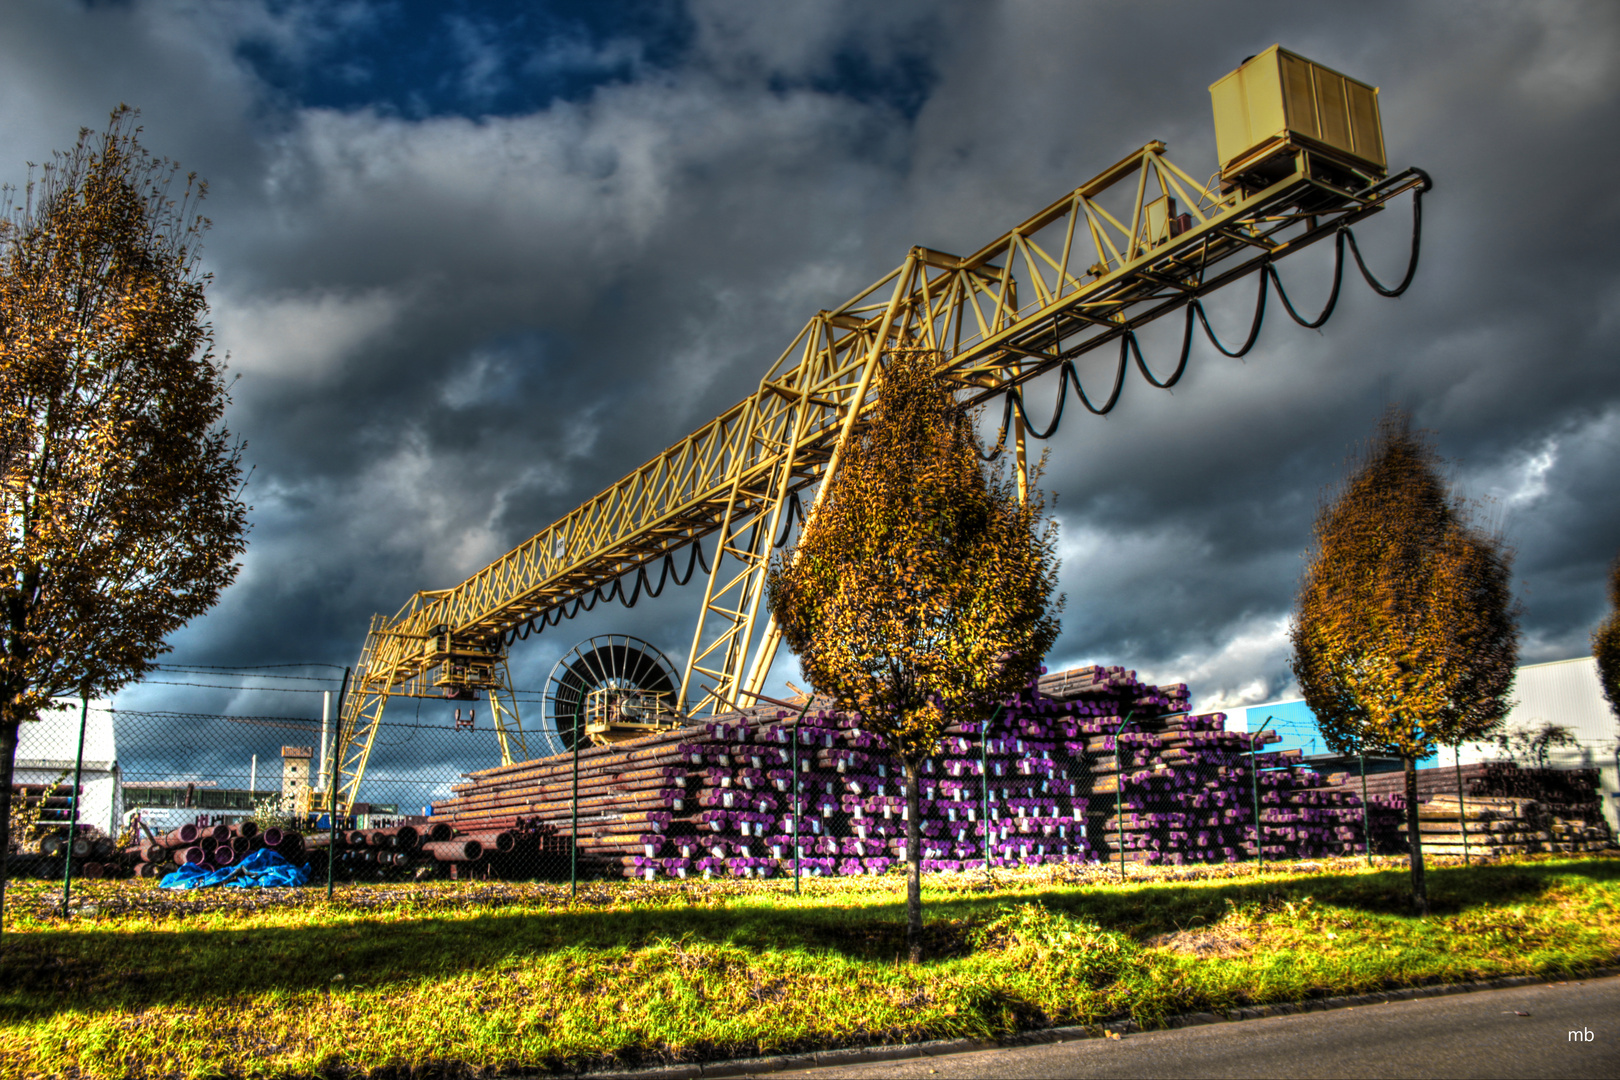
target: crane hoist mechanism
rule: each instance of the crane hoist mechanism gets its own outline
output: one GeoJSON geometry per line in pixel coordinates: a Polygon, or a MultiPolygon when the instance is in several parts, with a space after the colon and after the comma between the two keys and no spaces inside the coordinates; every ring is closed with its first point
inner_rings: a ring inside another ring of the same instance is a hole
{"type": "Polygon", "coordinates": [[[503,764],[561,751],[581,732],[605,743],[755,702],[781,639],[761,602],[771,553],[814,508],[874,393],[874,378],[890,356],[925,350],[964,405],[1003,404],[996,454],[1011,445],[1021,494],[1026,483],[1025,441],[1054,434],[1071,391],[1091,413],[1104,414],[1116,405],[1132,360],[1150,386],[1168,390],[1186,369],[1195,320],[1220,353],[1241,357],[1256,343],[1271,289],[1294,321],[1311,328],[1324,324],[1338,302],[1348,247],[1362,275],[1381,296],[1400,296],[1416,271],[1426,173],[1414,167],[1390,176],[1385,157],[1377,89],[1273,45],[1210,86],[1219,169],[1203,184],[1173,162],[1159,140],[1144,145],[969,255],[913,247],[899,266],[838,307],[817,312],[768,369],[749,396],[453,588],[418,592],[393,616],[374,616],[341,713],[337,788],[342,810],[352,809],[390,696],[487,697],[503,764]],[[512,644],[602,602],[658,595],[671,575],[683,586],[700,564],[706,574],[699,617],[681,673],[651,644],[628,637],[594,638],[575,647],[551,674],[541,730],[522,728],[506,659],[512,644]],[[1408,269],[1399,283],[1386,287],[1367,268],[1350,227],[1409,191],[1413,197],[1413,238],[1408,269]],[[1320,313],[1309,319],[1295,309],[1275,268],[1281,259],[1325,239],[1335,245],[1334,283],[1320,313]],[[1210,328],[1201,299],[1251,274],[1258,278],[1257,310],[1245,343],[1229,349],[1210,328]],[[1167,374],[1156,374],[1141,352],[1137,330],[1176,311],[1186,318],[1179,358],[1167,374]],[[1043,430],[1030,423],[1023,398],[1027,384],[1059,372],[1056,413],[1043,430]],[[1087,391],[1075,362],[1094,360],[1092,380],[1112,383],[1099,405],[1087,391]]]}

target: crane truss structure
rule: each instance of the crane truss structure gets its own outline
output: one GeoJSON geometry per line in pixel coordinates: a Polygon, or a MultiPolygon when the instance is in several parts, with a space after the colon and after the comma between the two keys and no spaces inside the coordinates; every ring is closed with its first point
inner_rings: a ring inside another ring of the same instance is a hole
{"type": "MultiPolygon", "coordinates": [[[[1249,182],[1194,181],[1154,140],[966,257],[913,247],[899,266],[838,307],[813,315],[748,397],[453,588],[416,594],[394,617],[375,616],[341,718],[338,793],[343,808],[353,807],[387,699],[396,695],[438,695],[448,663],[480,657],[504,675],[506,649],[518,633],[709,536],[718,536],[677,701],[694,717],[749,704],[762,688],[781,636],[760,608],[773,543],[797,494],[827,479],[875,397],[875,379],[886,358],[903,351],[927,350],[964,403],[983,403],[1112,344],[1119,348],[1119,381],[1136,330],[1303,249],[1384,208],[1393,197],[1429,186],[1416,168],[1388,178],[1307,144],[1286,147],[1292,167],[1249,182]]],[[[508,680],[489,678],[482,683],[504,707],[495,714],[504,763],[527,751],[508,680]]],[[[1014,416],[1012,438],[1022,467],[1023,420],[1014,416]]]]}

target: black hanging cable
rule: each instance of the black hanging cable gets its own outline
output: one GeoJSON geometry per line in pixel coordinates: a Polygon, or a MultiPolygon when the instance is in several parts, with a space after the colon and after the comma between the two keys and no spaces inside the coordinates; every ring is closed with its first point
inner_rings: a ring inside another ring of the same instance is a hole
{"type": "MultiPolygon", "coordinates": [[[[1066,370],[1082,404],[1093,414],[1101,416],[1111,412],[1117,403],[1121,394],[1127,371],[1127,349],[1129,340],[1128,335],[1121,339],[1120,350],[1113,388],[1107,400],[1100,408],[1092,404],[1084,389],[1076,370],[1070,361],[1066,366],[1066,370]]],[[[1051,431],[1056,430],[1055,423],[1051,431]]]]}
{"type": "Polygon", "coordinates": [[[1232,358],[1240,358],[1246,355],[1256,343],[1264,321],[1267,296],[1269,292],[1269,276],[1263,270],[1258,276],[1259,288],[1255,311],[1249,333],[1243,345],[1236,350],[1229,350],[1221,343],[1212,330],[1200,299],[1195,298],[1190,303],[1204,329],[1206,337],[1216,349],[1224,355],[1232,358]]]}
{"type": "Polygon", "coordinates": [[[1268,260],[1260,269],[1255,312],[1247,338],[1239,349],[1228,349],[1214,334],[1200,299],[1189,301],[1182,346],[1174,372],[1161,382],[1147,366],[1133,328],[1127,328],[1121,339],[1121,352],[1113,392],[1100,408],[1091,403],[1070,360],[1064,359],[1060,375],[1059,392],[1050,423],[1038,431],[1030,421],[1021,388],[1015,387],[1005,391],[1003,416],[993,451],[978,453],[982,461],[995,461],[1004,450],[1015,408],[1026,426],[1026,435],[1041,442],[1053,436],[1060,426],[1071,381],[1086,408],[1096,415],[1105,415],[1118,403],[1128,359],[1133,358],[1146,380],[1156,388],[1169,389],[1180,381],[1190,357],[1192,320],[1198,319],[1213,346],[1227,357],[1240,358],[1253,349],[1263,325],[1269,287],[1274,285],[1287,313],[1297,324],[1313,330],[1323,325],[1334,311],[1342,292],[1344,246],[1348,245],[1366,282],[1380,295],[1391,298],[1400,296],[1413,281],[1420,257],[1422,223],[1421,196],[1433,187],[1429,175],[1416,167],[1385,183],[1398,182],[1413,174],[1422,181],[1413,191],[1413,231],[1410,260],[1401,282],[1393,287],[1386,287],[1371,274],[1364,263],[1353,230],[1346,225],[1336,233],[1333,284],[1322,311],[1315,319],[1304,319],[1290,301],[1275,265],[1268,260]]]}
{"type": "Polygon", "coordinates": [[[605,587],[599,586],[590,593],[588,603],[585,596],[574,598],[572,611],[567,610],[568,600],[531,618],[523,624],[506,632],[505,639],[508,645],[525,640],[549,626],[556,626],[566,619],[572,619],[582,611],[589,612],[600,602],[617,598],[627,608],[633,608],[643,594],[657,599],[672,578],[677,586],[686,586],[698,565],[708,572],[700,540],[694,540],[689,546],[688,566],[683,574],[675,568],[673,552],[665,554],[656,587],[651,584],[644,565],[637,569],[633,591],[626,597],[622,576],[605,587]]]}
{"type": "Polygon", "coordinates": [[[1424,170],[1414,168],[1408,171],[1420,177],[1420,186],[1413,191],[1413,232],[1409,266],[1400,283],[1392,288],[1386,287],[1375,278],[1365,264],[1353,231],[1345,230],[1351,251],[1366,282],[1379,294],[1387,298],[1395,298],[1403,294],[1413,281],[1420,257],[1422,219],[1421,196],[1433,187],[1432,180],[1424,170]]]}
{"type": "Polygon", "coordinates": [[[1005,444],[1012,421],[1013,401],[1014,390],[1009,390],[1004,395],[1004,413],[993,450],[987,454],[982,451],[977,451],[981,460],[988,463],[998,460],[1005,448],[1005,444]]]}
{"type": "Polygon", "coordinates": [[[1163,381],[1156,378],[1148,367],[1142,354],[1134,329],[1127,331],[1125,338],[1133,354],[1137,367],[1145,379],[1156,388],[1168,390],[1177,384],[1185,372],[1189,360],[1194,318],[1192,309],[1190,304],[1187,309],[1182,346],[1174,372],[1163,381]]]}
{"type": "Polygon", "coordinates": [[[1345,238],[1350,235],[1349,229],[1341,229],[1336,233],[1334,241],[1335,259],[1331,290],[1324,306],[1317,318],[1308,321],[1296,311],[1290,300],[1274,263],[1268,262],[1264,269],[1288,315],[1300,326],[1310,329],[1317,329],[1324,325],[1335,309],[1340,296],[1343,277],[1345,238]]]}
{"type": "Polygon", "coordinates": [[[1061,422],[1068,397],[1068,388],[1072,384],[1075,392],[1084,407],[1094,415],[1106,415],[1117,405],[1125,380],[1130,342],[1128,335],[1122,335],[1113,387],[1108,397],[1101,406],[1093,404],[1083,385],[1071,360],[1065,360],[1062,366],[1057,402],[1052,419],[1045,429],[1037,430],[1029,418],[1021,392],[1011,391],[1009,396],[1025,426],[1027,436],[1037,440],[1045,440],[1055,433],[1061,422]]]}
{"type": "MultiPolygon", "coordinates": [[[[703,559],[703,541],[696,539],[692,543],[692,554],[687,561],[687,575],[682,578],[676,578],[676,585],[684,588],[688,581],[692,580],[692,566],[703,559]]],[[[708,573],[708,562],[703,567],[703,573],[708,573]]]]}
{"type": "Polygon", "coordinates": [[[803,508],[797,490],[789,491],[786,518],[781,534],[773,543],[773,548],[779,549],[785,546],[795,522],[802,526],[805,520],[803,508]]]}

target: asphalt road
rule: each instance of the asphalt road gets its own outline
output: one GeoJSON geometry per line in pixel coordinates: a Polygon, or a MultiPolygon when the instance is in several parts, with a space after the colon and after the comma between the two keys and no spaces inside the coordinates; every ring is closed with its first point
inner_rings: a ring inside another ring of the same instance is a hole
{"type": "Polygon", "coordinates": [[[1062,1043],[772,1073],[773,1078],[800,1076],[826,1080],[838,1077],[913,1078],[924,1080],[988,1077],[1023,1078],[1117,1077],[1210,1078],[1286,1077],[1291,1078],[1589,1078],[1618,1080],[1620,1069],[1620,976],[1589,981],[1536,985],[1303,1014],[1062,1043]]]}

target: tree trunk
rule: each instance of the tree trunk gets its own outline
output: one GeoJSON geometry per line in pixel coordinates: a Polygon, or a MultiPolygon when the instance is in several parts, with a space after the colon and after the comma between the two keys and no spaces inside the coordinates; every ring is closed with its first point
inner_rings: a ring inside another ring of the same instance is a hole
{"type": "Polygon", "coordinates": [[[907,940],[910,964],[919,964],[923,958],[922,931],[923,927],[921,893],[920,808],[920,787],[917,762],[907,760],[904,764],[905,776],[907,859],[907,940]]]}
{"type": "Polygon", "coordinates": [[[0,932],[3,932],[5,911],[4,904],[11,843],[10,828],[15,756],[18,741],[19,725],[15,722],[3,719],[0,723],[0,932]]]}
{"type": "Polygon", "coordinates": [[[1428,915],[1428,909],[1418,812],[1416,760],[1407,756],[1403,760],[1405,779],[1407,823],[1412,883],[1412,901],[1414,914],[1421,916],[1428,915]]]}

